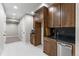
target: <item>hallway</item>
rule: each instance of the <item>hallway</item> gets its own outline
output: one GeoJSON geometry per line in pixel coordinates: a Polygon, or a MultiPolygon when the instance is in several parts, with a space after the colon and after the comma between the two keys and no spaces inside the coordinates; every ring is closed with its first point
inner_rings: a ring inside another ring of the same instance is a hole
{"type": "MultiPolygon", "coordinates": [[[[33,16],[35,15],[34,12],[38,9],[45,5],[51,5],[49,4],[35,3],[34,4],[32,3],[26,4],[28,3],[12,3],[14,4],[10,3],[1,3],[0,6],[0,14],[1,12],[0,17],[1,15],[0,20],[0,35],[1,33],[0,37],[1,35],[0,40],[0,55],[3,56],[46,56],[46,54],[44,54],[42,45],[41,44],[37,46],[35,46],[29,42],[31,37],[30,34],[31,36],[32,31],[34,28],[33,16]]],[[[43,38],[42,34],[41,36],[40,34],[40,39],[43,38]]],[[[41,28],[40,31],[41,33],[41,28]]],[[[41,40],[40,42],[42,42],[41,40]]]]}
{"type": "Polygon", "coordinates": [[[46,56],[46,54],[44,54],[42,50],[42,46],[40,45],[36,47],[27,42],[28,43],[21,42],[23,41],[17,41],[19,42],[10,43],[5,45],[2,55],[3,56],[46,56]]]}

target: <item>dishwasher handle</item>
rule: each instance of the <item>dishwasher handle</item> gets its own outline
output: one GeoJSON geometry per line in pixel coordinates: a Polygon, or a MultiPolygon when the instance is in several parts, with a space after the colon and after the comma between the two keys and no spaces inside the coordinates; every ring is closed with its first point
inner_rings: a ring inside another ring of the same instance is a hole
{"type": "Polygon", "coordinates": [[[71,47],[72,49],[72,45],[67,44],[60,42],[57,43],[65,47],[68,46],[66,47],[71,47]]]}

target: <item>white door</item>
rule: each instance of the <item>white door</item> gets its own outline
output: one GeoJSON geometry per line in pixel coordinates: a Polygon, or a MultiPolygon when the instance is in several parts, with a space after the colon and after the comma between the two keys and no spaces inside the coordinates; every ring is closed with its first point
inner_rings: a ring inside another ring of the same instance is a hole
{"type": "Polygon", "coordinates": [[[7,33],[5,33],[6,29],[6,17],[2,4],[0,2],[0,56],[2,52],[2,50],[3,50],[6,38],[5,34],[7,33]]]}

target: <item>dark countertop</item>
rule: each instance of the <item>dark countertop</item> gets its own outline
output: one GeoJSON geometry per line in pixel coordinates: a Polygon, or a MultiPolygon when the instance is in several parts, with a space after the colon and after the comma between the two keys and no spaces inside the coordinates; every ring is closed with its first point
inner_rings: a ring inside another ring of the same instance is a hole
{"type": "Polygon", "coordinates": [[[63,42],[61,43],[72,45],[76,43],[72,43],[60,40],[57,40],[57,42],[63,42]]]}
{"type": "Polygon", "coordinates": [[[56,37],[52,36],[45,36],[52,39],[54,39],[58,42],[61,42],[67,44],[72,44],[70,45],[75,44],[75,42],[71,40],[67,41],[69,40],[65,40],[70,38],[69,37],[65,37],[64,40],[61,38],[63,37],[61,37],[57,39],[56,37]]]}

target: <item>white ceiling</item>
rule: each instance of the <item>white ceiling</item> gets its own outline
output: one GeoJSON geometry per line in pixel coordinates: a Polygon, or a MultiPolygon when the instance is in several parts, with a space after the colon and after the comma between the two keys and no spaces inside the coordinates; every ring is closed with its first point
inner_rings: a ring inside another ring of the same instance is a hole
{"type": "MultiPolygon", "coordinates": [[[[6,13],[7,18],[8,18],[21,19],[26,13],[30,13],[29,14],[37,9],[41,4],[42,3],[3,3],[4,8],[6,13]],[[14,9],[14,6],[18,6],[16,7],[14,9]],[[12,14],[15,13],[14,15],[12,14]],[[15,14],[16,14],[16,15],[15,16],[15,14]]],[[[52,5],[50,4],[49,4],[47,5],[52,5]]]]}

